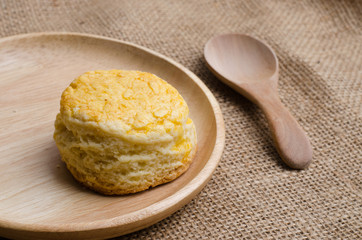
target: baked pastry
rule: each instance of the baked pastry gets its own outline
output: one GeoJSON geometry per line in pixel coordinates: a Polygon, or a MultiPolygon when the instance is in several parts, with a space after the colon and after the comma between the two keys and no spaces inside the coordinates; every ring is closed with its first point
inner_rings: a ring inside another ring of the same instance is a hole
{"type": "Polygon", "coordinates": [[[85,73],[73,81],[63,92],[60,103],[60,113],[56,116],[54,139],[64,162],[74,178],[86,186],[96,191],[107,195],[135,193],[173,180],[179,176],[187,170],[195,154],[197,141],[194,123],[189,117],[189,110],[187,104],[175,88],[160,78],[150,73],[135,71],[109,70],[111,71],[93,71],[85,73]]]}

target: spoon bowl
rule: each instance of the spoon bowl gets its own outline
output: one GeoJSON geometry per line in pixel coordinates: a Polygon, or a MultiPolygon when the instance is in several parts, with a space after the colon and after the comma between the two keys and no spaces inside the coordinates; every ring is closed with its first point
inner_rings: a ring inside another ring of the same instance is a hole
{"type": "Polygon", "coordinates": [[[235,34],[226,34],[217,36],[209,40],[205,46],[205,57],[210,66],[217,72],[226,78],[231,80],[231,81],[240,83],[253,81],[257,82],[269,80],[274,73],[278,71],[278,61],[274,51],[263,43],[247,35],[235,34]]]}
{"type": "Polygon", "coordinates": [[[312,148],[306,134],[297,122],[281,102],[277,90],[279,70],[278,60],[272,48],[259,40],[247,35],[239,34],[226,34],[214,37],[207,42],[204,49],[204,54],[207,65],[212,72],[222,81],[258,105],[265,113],[272,132],[273,139],[279,154],[284,162],[293,169],[303,169],[309,166],[312,160],[312,148]]]}

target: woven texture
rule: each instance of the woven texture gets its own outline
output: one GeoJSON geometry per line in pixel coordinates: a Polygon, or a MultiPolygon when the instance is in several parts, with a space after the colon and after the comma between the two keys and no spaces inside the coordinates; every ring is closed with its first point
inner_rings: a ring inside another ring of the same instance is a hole
{"type": "Polygon", "coordinates": [[[199,76],[215,95],[220,104],[224,117],[226,129],[226,145],[222,159],[211,180],[199,195],[187,205],[166,219],[146,229],[119,238],[122,239],[360,239],[362,235],[362,74],[362,1],[312,1],[302,0],[288,1],[192,0],[180,1],[148,0],[116,1],[25,1],[0,0],[0,37],[31,32],[56,31],[83,32],[106,36],[128,41],[153,49],[181,63],[199,76]],[[279,92],[282,100],[309,135],[314,151],[314,161],[307,171],[292,171],[282,163],[274,147],[266,120],[261,111],[253,104],[215,78],[208,70],[203,59],[203,46],[208,39],[217,34],[230,32],[247,33],[264,40],[274,48],[280,61],[279,92]]]}

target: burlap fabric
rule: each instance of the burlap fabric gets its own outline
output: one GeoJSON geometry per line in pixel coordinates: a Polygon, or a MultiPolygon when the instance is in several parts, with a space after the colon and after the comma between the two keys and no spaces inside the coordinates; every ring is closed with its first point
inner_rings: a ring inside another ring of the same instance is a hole
{"type": "Polygon", "coordinates": [[[362,239],[362,227],[361,167],[362,159],[362,26],[362,1],[276,1],[243,1],[239,0],[221,1],[214,0],[180,1],[151,0],[147,1],[30,1],[0,0],[0,37],[30,32],[51,31],[65,31],[91,33],[129,41],[157,51],[183,64],[201,78],[215,95],[221,106],[226,126],[226,145],[222,160],[211,180],[200,194],[190,203],[168,218],[148,228],[120,238],[130,239],[362,239]],[[307,171],[292,171],[282,163],[273,145],[266,120],[261,112],[256,106],[216,79],[208,70],[203,59],[203,45],[213,35],[230,32],[248,33],[266,41],[275,49],[280,61],[280,93],[282,100],[309,135],[314,151],[314,162],[307,171]]]}

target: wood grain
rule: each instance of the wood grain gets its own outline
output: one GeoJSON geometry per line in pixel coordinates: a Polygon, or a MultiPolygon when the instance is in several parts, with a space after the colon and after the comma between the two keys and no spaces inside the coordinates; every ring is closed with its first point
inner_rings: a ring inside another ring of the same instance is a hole
{"type": "Polygon", "coordinates": [[[0,178],[0,235],[8,238],[27,239],[97,239],[114,237],[144,228],[170,215],[188,202],[204,187],[218,164],[223,150],[225,136],[222,115],[216,100],[201,80],[184,67],[157,53],[136,45],[112,39],[90,35],[69,33],[36,33],[5,38],[0,40],[0,167],[3,171],[0,178]],[[115,197],[103,196],[83,188],[74,180],[60,160],[59,154],[52,138],[54,120],[59,108],[60,95],[67,85],[76,77],[84,72],[99,69],[118,69],[147,71],[155,74],[164,79],[177,88],[190,107],[190,115],[196,125],[198,137],[198,150],[194,161],[187,172],[175,181],[140,193],[115,197]]]}

